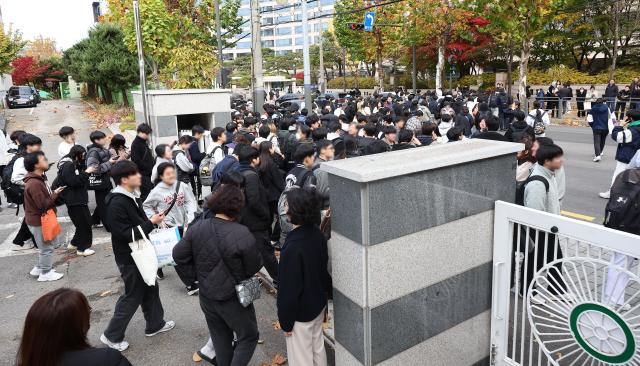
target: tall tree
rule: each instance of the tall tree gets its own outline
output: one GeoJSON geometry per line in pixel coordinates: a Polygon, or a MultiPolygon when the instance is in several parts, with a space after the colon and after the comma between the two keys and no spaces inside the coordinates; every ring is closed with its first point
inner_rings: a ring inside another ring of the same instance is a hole
{"type": "Polygon", "coordinates": [[[60,58],[62,54],[57,48],[55,39],[50,38],[40,35],[28,42],[25,48],[24,55],[33,57],[38,60],[46,60],[54,58],[60,58]]]}
{"type": "Polygon", "coordinates": [[[17,56],[26,43],[22,39],[21,32],[14,31],[10,28],[5,33],[4,28],[0,27],[0,73],[8,73],[12,70],[11,63],[17,56]]]}
{"type": "Polygon", "coordinates": [[[26,56],[22,57],[19,57],[11,62],[12,72],[12,78],[15,85],[24,85],[35,82],[39,78],[41,78],[51,65],[47,64],[39,64],[37,60],[30,56],[26,56]]]}

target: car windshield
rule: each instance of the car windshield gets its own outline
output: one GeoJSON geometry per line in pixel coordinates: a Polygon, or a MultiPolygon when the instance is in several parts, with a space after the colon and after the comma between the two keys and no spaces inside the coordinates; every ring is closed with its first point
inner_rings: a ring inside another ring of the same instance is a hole
{"type": "Polygon", "coordinates": [[[32,93],[32,91],[30,87],[15,87],[17,88],[12,88],[9,90],[9,94],[13,96],[24,95],[31,95],[32,93]]]}

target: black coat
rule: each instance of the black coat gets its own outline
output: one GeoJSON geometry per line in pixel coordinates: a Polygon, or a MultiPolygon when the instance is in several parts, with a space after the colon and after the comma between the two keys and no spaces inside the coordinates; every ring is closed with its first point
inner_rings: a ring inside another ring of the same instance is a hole
{"type": "Polygon", "coordinates": [[[252,232],[259,232],[269,230],[272,220],[269,209],[266,191],[256,170],[250,166],[244,164],[240,164],[239,172],[245,177],[245,205],[242,211],[241,216],[240,223],[246,226],[252,232]]]}
{"type": "Polygon", "coordinates": [[[142,176],[151,177],[152,171],[154,164],[154,158],[152,153],[146,141],[138,136],[136,136],[131,145],[131,160],[137,165],[140,172],[142,176]]]}
{"type": "Polygon", "coordinates": [[[277,301],[278,318],[283,331],[290,332],[293,328],[295,321],[308,322],[316,318],[327,304],[327,293],[331,287],[331,278],[327,269],[328,255],[327,242],[324,235],[316,225],[304,225],[293,230],[288,234],[282,249],[279,266],[279,285],[277,301]]]}
{"type": "Polygon", "coordinates": [[[68,207],[77,206],[88,206],[88,184],[89,174],[85,173],[84,166],[78,166],[67,158],[62,160],[58,164],[58,185],[67,187],[62,191],[61,195],[68,207]]]}
{"type": "Polygon", "coordinates": [[[503,135],[498,132],[492,131],[486,131],[473,136],[472,137],[472,138],[483,139],[508,142],[508,140],[503,135]]]}
{"type": "Polygon", "coordinates": [[[107,207],[104,223],[111,233],[112,244],[115,260],[117,264],[135,264],[131,255],[131,251],[129,244],[132,240],[132,229],[135,240],[142,238],[136,226],[140,226],[145,234],[149,234],[154,229],[154,225],[147,217],[143,210],[141,202],[121,193],[113,192],[108,194],[105,199],[105,203],[107,207]]]}
{"type": "Polygon", "coordinates": [[[283,172],[279,169],[274,160],[269,162],[260,169],[260,177],[263,185],[265,189],[268,202],[277,202],[280,196],[284,189],[284,176],[283,172]]]}
{"type": "Polygon", "coordinates": [[[88,365],[97,366],[131,366],[131,364],[119,351],[109,348],[90,348],[85,350],[64,352],[60,365],[61,366],[84,366],[88,365]]]}
{"type": "Polygon", "coordinates": [[[256,246],[254,237],[244,225],[234,222],[213,218],[200,220],[190,227],[183,238],[173,249],[173,259],[179,266],[192,266],[195,270],[197,277],[201,296],[216,301],[224,301],[236,297],[235,286],[238,282],[249,278],[259,271],[263,264],[261,254],[256,246]]]}
{"type": "Polygon", "coordinates": [[[516,142],[520,142],[519,140],[522,136],[526,135],[530,136],[532,142],[535,135],[534,129],[525,122],[527,121],[515,121],[505,133],[504,137],[507,141],[516,142]]]}

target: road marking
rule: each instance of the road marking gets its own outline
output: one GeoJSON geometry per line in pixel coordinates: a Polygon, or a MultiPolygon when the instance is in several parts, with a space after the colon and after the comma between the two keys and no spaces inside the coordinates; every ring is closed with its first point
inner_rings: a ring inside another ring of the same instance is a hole
{"type": "Polygon", "coordinates": [[[32,115],[34,111],[34,108],[32,107],[29,112],[29,115],[32,115]]]}
{"type": "Polygon", "coordinates": [[[595,219],[595,217],[581,214],[563,210],[562,209],[561,214],[564,216],[590,222],[593,222],[595,219]]]}

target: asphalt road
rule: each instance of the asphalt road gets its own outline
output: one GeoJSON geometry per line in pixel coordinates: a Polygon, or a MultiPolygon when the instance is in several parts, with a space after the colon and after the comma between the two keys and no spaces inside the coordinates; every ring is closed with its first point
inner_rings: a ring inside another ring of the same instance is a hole
{"type": "Polygon", "coordinates": [[[552,138],[556,144],[562,147],[565,153],[566,195],[562,206],[563,214],[572,217],[596,223],[602,223],[604,216],[604,208],[607,201],[599,197],[598,193],[608,189],[615,166],[615,154],[616,144],[609,137],[606,143],[603,160],[597,163],[592,161],[594,155],[591,128],[560,126],[550,126],[547,136],[552,138]]]}
{"type": "MultiPolygon", "coordinates": [[[[61,281],[41,283],[27,275],[38,257],[34,250],[15,251],[11,242],[19,226],[15,211],[5,208],[0,214],[0,325],[0,365],[13,365],[22,332],[23,322],[29,307],[42,294],[60,287],[73,287],[81,290],[88,298],[92,306],[91,325],[88,338],[93,345],[100,346],[99,337],[110,319],[118,296],[123,292],[123,285],[113,258],[109,235],[102,229],[94,229],[94,248],[97,254],[86,258],[80,258],[63,250],[57,250],[54,259],[57,270],[66,274],[61,281]]],[[[176,320],[176,329],[149,339],[144,336],[144,320],[140,311],[136,314],[129,325],[126,336],[131,346],[124,354],[134,365],[194,365],[191,355],[207,341],[208,333],[197,297],[188,297],[174,270],[166,269],[166,279],[160,282],[160,291],[166,320],[176,320]]],[[[43,138],[43,148],[50,160],[57,160],[58,130],[62,125],[69,125],[78,131],[79,142],[85,144],[92,126],[83,116],[84,103],[78,101],[46,101],[34,109],[7,110],[6,115],[9,119],[7,130],[23,129],[43,138]]],[[[278,353],[286,355],[285,343],[281,331],[274,329],[273,322],[277,320],[275,298],[264,292],[262,298],[256,302],[256,310],[262,343],[257,346],[251,365],[259,365],[264,362],[269,362],[278,353]]],[[[73,235],[73,227],[66,217],[66,211],[63,207],[59,212],[66,241],[73,235]]],[[[55,171],[49,171],[49,180],[53,179],[55,171]]]]}

